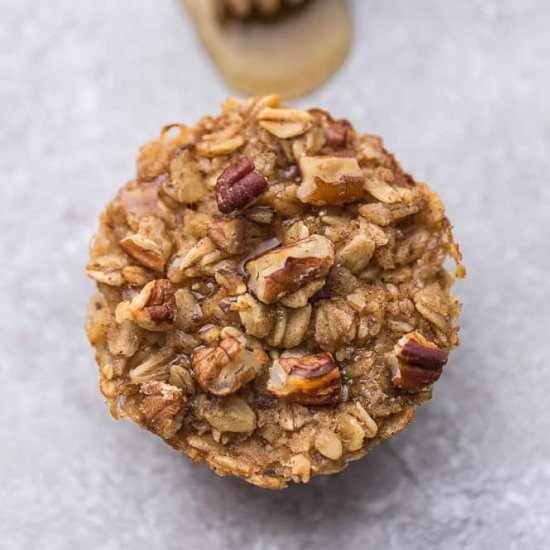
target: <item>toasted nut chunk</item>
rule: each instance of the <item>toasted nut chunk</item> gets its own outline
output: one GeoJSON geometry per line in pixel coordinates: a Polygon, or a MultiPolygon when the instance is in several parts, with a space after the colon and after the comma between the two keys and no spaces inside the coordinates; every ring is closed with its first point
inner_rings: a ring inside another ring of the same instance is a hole
{"type": "Polygon", "coordinates": [[[412,332],[402,337],[396,345],[390,359],[390,365],[392,376],[392,384],[408,392],[417,392],[437,381],[442,374],[442,370],[448,359],[449,354],[417,332],[412,332]]]}
{"type": "Polygon", "coordinates": [[[321,405],[338,402],[341,394],[341,377],[339,368],[330,353],[326,352],[320,354],[298,357],[282,357],[274,361],[269,372],[270,376],[267,388],[269,392],[280,398],[304,404],[321,405]]]}
{"type": "Polygon", "coordinates": [[[260,126],[277,137],[284,139],[295,137],[304,134],[311,126],[312,117],[308,112],[297,109],[278,108],[264,107],[257,116],[260,126]]]}
{"type": "Polygon", "coordinates": [[[247,226],[245,221],[240,218],[232,219],[221,219],[214,222],[208,227],[207,234],[217,247],[231,255],[235,255],[244,253],[246,245],[246,240],[247,226]]]}
{"type": "Polygon", "coordinates": [[[138,234],[134,234],[120,241],[121,248],[132,258],[148,268],[159,273],[163,273],[164,263],[165,261],[161,251],[157,245],[152,241],[138,234]]]}
{"type": "Polygon", "coordinates": [[[302,182],[298,190],[297,195],[302,202],[316,205],[343,204],[357,201],[364,197],[363,181],[364,183],[364,176],[356,158],[348,157],[311,157],[303,156],[299,161],[302,177],[302,182]]]}
{"type": "Polygon", "coordinates": [[[167,259],[171,251],[172,246],[170,240],[167,238],[162,220],[152,216],[146,216],[140,220],[138,232],[123,239],[119,243],[122,249],[132,258],[144,266],[158,273],[162,273],[167,259]]]}
{"type": "Polygon", "coordinates": [[[162,382],[153,381],[141,386],[140,392],[144,397],[139,407],[145,423],[147,427],[155,432],[165,439],[171,439],[181,427],[184,414],[184,402],[182,390],[176,387],[162,382]]]}
{"type": "Polygon", "coordinates": [[[315,447],[320,454],[332,460],[336,460],[340,458],[343,452],[342,443],[339,437],[333,432],[326,429],[322,429],[315,435],[314,442],[315,447]]]}
{"type": "Polygon", "coordinates": [[[327,238],[317,235],[313,235],[307,238],[292,244],[272,250],[247,264],[246,269],[250,277],[248,284],[251,291],[264,303],[271,304],[286,296],[295,292],[306,285],[315,280],[324,278],[327,274],[334,261],[334,249],[332,244],[327,238]]]}
{"type": "Polygon", "coordinates": [[[224,396],[235,392],[256,377],[268,361],[268,357],[260,346],[246,346],[243,342],[231,337],[222,340],[217,347],[199,349],[192,357],[192,367],[198,382],[203,389],[215,395],[224,396]]]}
{"type": "Polygon", "coordinates": [[[148,330],[160,332],[169,330],[174,322],[176,311],[175,290],[171,283],[166,279],[157,279],[147,284],[142,290],[130,303],[122,302],[116,309],[117,322],[121,323],[125,320],[130,320],[135,322],[140,326],[148,330]]]}
{"type": "Polygon", "coordinates": [[[206,419],[210,425],[220,432],[229,432],[238,433],[251,432],[255,429],[257,420],[255,413],[245,400],[232,394],[231,396],[213,400],[205,412],[206,419]]]}
{"type": "Polygon", "coordinates": [[[268,188],[268,182],[262,175],[255,170],[255,165],[248,157],[242,156],[234,163],[223,171],[216,181],[216,197],[219,210],[223,213],[228,213],[242,208],[249,204],[255,198],[263,193],[268,188]]]}
{"type": "Polygon", "coordinates": [[[336,149],[340,149],[346,147],[349,135],[352,130],[351,124],[346,120],[337,120],[325,129],[325,138],[328,146],[336,149]]]}
{"type": "Polygon", "coordinates": [[[208,191],[205,178],[204,178],[192,153],[189,149],[185,149],[176,157],[172,161],[170,165],[170,177],[163,183],[162,188],[165,194],[177,202],[184,204],[191,204],[199,201],[205,197],[208,191]]]}
{"type": "Polygon", "coordinates": [[[125,257],[114,255],[104,255],[106,256],[101,256],[89,262],[86,267],[86,272],[89,277],[100,283],[115,287],[122,286],[125,281],[122,272],[123,268],[127,265],[127,261],[125,257]]]}

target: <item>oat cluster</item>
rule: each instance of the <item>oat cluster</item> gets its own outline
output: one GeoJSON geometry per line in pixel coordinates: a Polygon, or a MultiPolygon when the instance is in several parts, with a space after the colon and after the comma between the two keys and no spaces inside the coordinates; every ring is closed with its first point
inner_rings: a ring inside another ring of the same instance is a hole
{"type": "Polygon", "coordinates": [[[316,108],[307,111],[282,107],[278,95],[245,100],[227,99],[219,117],[204,117],[192,129],[180,124],[166,127],[159,138],[140,149],[135,178],[124,186],[100,218],[99,231],[91,248],[87,272],[99,288],[91,303],[87,330],[100,368],[100,387],[115,418],[128,418],[155,433],[199,463],[204,461],[220,475],[235,475],[262,487],[283,488],[289,481],[306,482],[314,475],[337,472],[407,426],[418,404],[431,397],[431,386],[440,376],[450,351],[458,342],[455,325],[461,304],[449,294],[454,277],[465,274],[440,198],[424,184],[414,182],[384,148],[379,137],[357,134],[351,124],[316,108]],[[444,262],[449,255],[458,264],[454,276],[445,270],[444,262]]]}

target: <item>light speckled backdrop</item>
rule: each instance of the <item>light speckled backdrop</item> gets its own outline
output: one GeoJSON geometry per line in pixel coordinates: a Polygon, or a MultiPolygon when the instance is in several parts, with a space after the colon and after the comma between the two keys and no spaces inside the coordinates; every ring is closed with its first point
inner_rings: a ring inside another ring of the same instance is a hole
{"type": "Polygon", "coordinates": [[[355,0],[354,8],[357,33],[354,51],[345,66],[323,89],[297,104],[321,106],[354,121],[358,128],[380,133],[408,170],[432,185],[445,199],[471,275],[458,289],[464,300],[463,346],[454,354],[432,402],[424,405],[408,430],[341,474],[273,494],[232,479],[219,479],[133,425],[111,421],[97,389],[96,369],[82,330],[86,302],[94,287],[83,274],[87,246],[100,210],[132,172],[136,147],[155,136],[164,122],[189,121],[214,110],[228,91],[201,48],[177,0],[0,0],[0,247],[2,292],[0,384],[0,546],[3,550],[284,548],[477,549],[537,549],[550,547],[550,347],[550,2],[546,0],[355,0]]]}

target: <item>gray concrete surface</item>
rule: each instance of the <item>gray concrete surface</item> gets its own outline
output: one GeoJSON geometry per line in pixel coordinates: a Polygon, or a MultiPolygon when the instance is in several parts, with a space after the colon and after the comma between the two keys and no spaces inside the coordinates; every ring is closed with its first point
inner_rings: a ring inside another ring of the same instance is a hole
{"type": "Polygon", "coordinates": [[[469,277],[458,289],[465,303],[461,347],[453,357],[431,403],[424,405],[408,430],[341,474],[279,492],[266,492],[232,479],[220,479],[167,448],[161,441],[130,424],[111,421],[98,393],[95,363],[82,331],[85,307],[93,286],[83,275],[87,247],[99,211],[132,172],[135,150],[169,121],[191,121],[213,110],[228,91],[202,50],[177,0],[40,1],[0,0],[0,223],[1,291],[0,340],[0,547],[4,550],[253,548],[258,549],[550,549],[550,345],[550,212],[550,3],[546,0],[355,0],[356,34],[355,49],[344,67],[325,87],[297,104],[321,106],[354,121],[359,128],[382,134],[408,170],[428,182],[444,197],[469,269],[469,277]]]}

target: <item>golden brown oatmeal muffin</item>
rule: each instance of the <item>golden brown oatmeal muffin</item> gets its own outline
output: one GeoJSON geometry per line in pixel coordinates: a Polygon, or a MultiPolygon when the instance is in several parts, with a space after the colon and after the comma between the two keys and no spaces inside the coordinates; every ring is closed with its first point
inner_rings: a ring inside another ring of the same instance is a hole
{"type": "Polygon", "coordinates": [[[99,231],[91,248],[87,274],[97,282],[98,291],[91,301],[87,331],[100,368],[100,386],[114,418],[132,419],[199,463],[204,461],[220,475],[235,475],[261,487],[282,488],[290,481],[308,482],[313,475],[335,473],[408,425],[418,405],[431,397],[433,383],[440,377],[449,352],[458,342],[455,324],[461,305],[449,292],[454,279],[465,274],[440,197],[405,173],[377,136],[358,135],[351,124],[316,108],[307,111],[282,107],[278,95],[243,100],[227,99],[219,117],[204,117],[192,129],[180,124],[166,127],[159,138],[140,149],[135,178],[125,185],[101,216],[99,231]],[[458,264],[454,276],[446,271],[443,264],[449,255],[458,264]]]}

